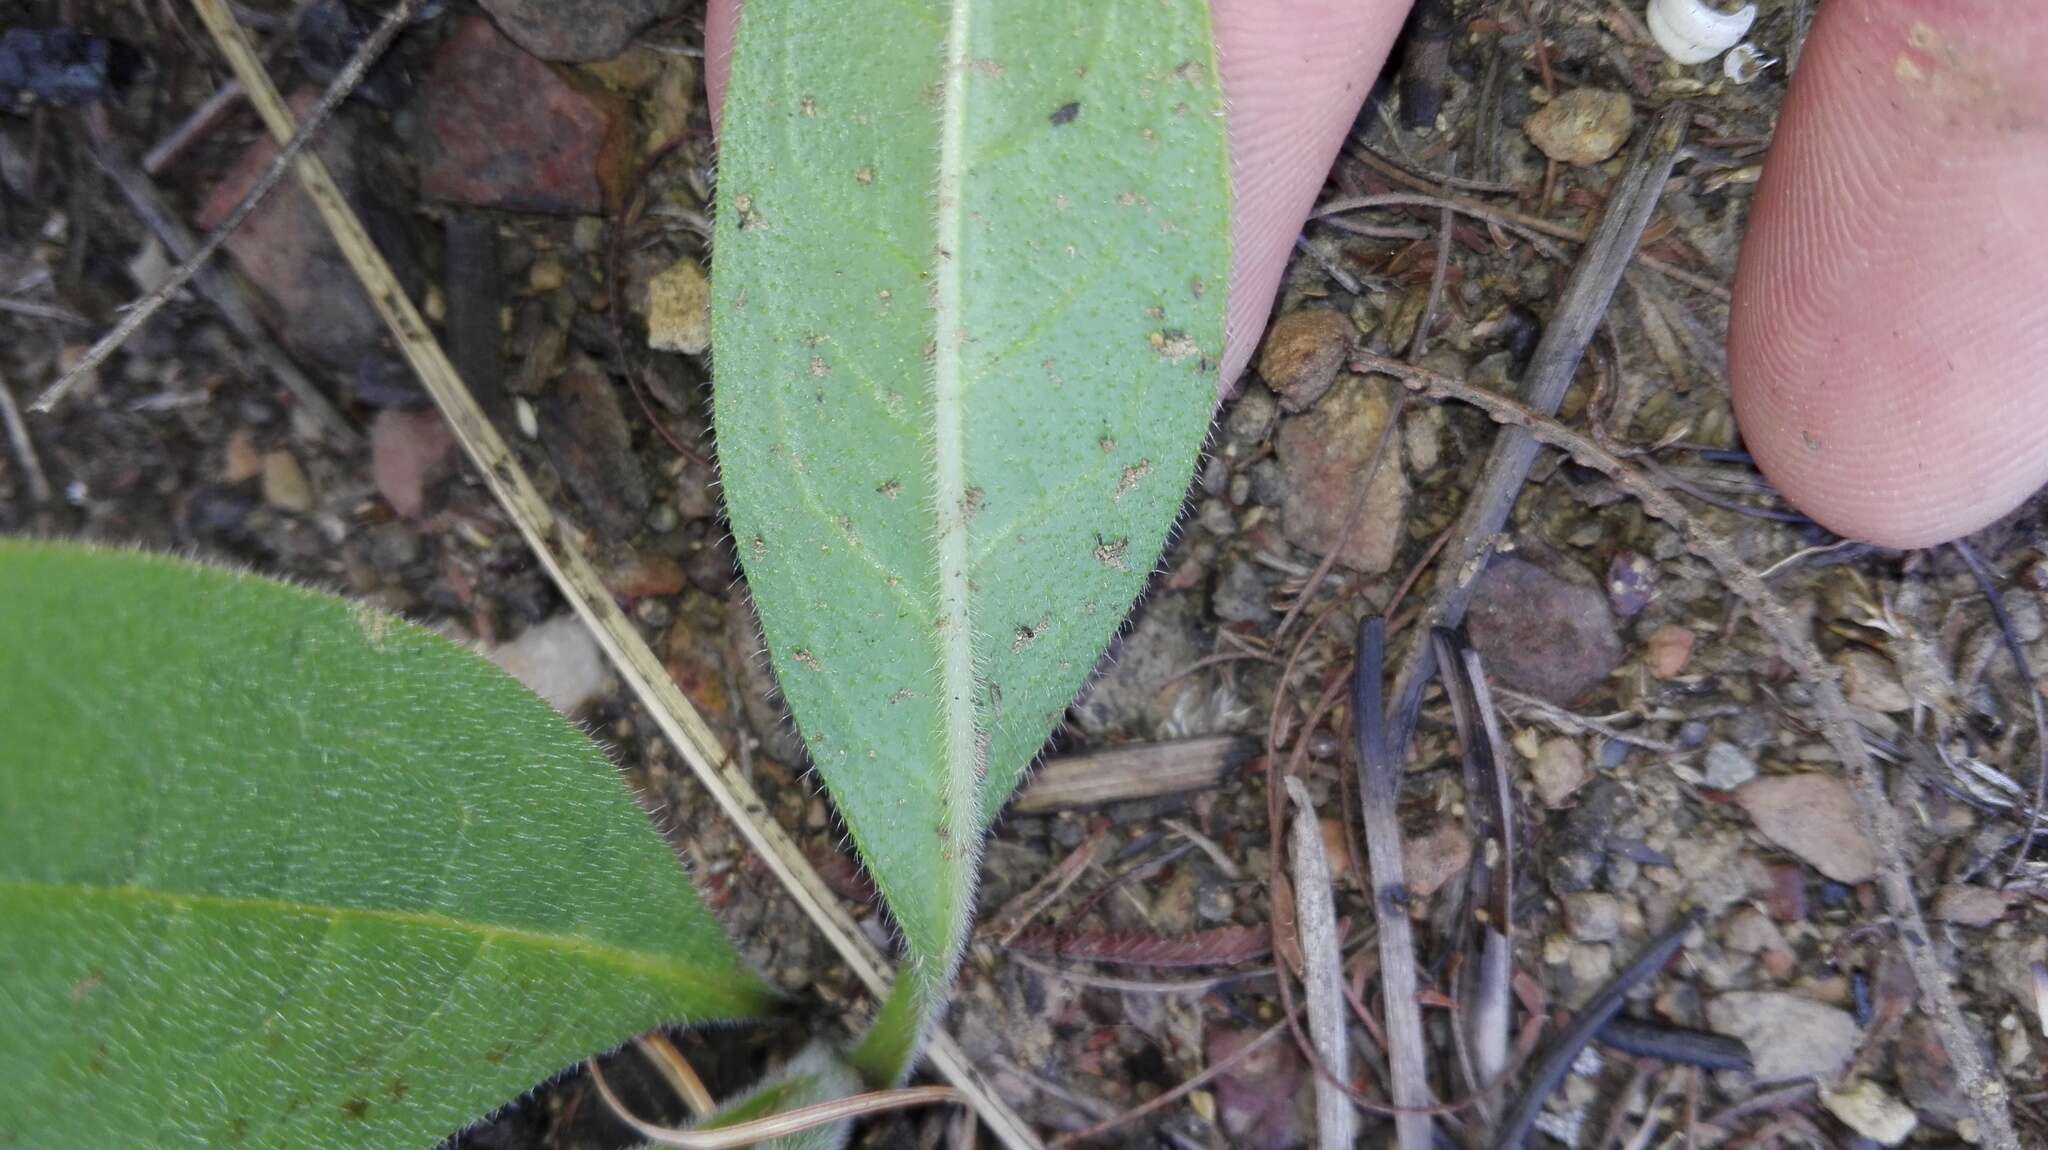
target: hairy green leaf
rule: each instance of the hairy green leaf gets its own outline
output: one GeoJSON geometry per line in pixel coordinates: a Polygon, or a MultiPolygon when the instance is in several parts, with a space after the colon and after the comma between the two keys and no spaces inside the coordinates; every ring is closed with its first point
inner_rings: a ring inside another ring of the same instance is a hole
{"type": "MultiPolygon", "coordinates": [[[[718,1113],[699,1124],[698,1130],[720,1129],[857,1094],[862,1090],[861,1076],[834,1049],[822,1042],[813,1042],[794,1059],[745,1094],[722,1105],[718,1113]]],[[[757,1150],[842,1150],[849,1142],[853,1123],[849,1120],[835,1122],[760,1144],[757,1150]]]]}
{"type": "Polygon", "coordinates": [[[0,1146],[426,1147],[582,1056],[657,1023],[757,1014],[765,997],[601,752],[524,688],[480,658],[424,630],[335,598],[223,571],[142,555],[0,541],[0,1146]]]}
{"type": "Polygon", "coordinates": [[[859,4],[748,0],[738,32],[721,142],[714,309],[716,428],[734,537],[782,686],[802,733],[909,945],[912,975],[936,995],[949,976],[970,906],[977,843],[1093,666],[1154,565],[1185,492],[1214,398],[1228,263],[1226,146],[1207,10],[1201,0],[884,0],[859,4]]]}

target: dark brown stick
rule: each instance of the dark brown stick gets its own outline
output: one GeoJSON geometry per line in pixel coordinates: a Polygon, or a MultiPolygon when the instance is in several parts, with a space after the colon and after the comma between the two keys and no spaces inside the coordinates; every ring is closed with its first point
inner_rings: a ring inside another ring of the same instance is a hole
{"type": "MultiPolygon", "coordinates": [[[[1689,113],[1683,104],[1666,107],[1642,136],[1608,200],[1607,209],[1571,275],[1525,373],[1523,388],[1527,407],[1546,414],[1556,411],[1629,263],[1677,157],[1689,113]]],[[[1479,482],[1465,505],[1433,596],[1394,683],[1389,702],[1389,751],[1397,757],[1405,753],[1435,661],[1429,634],[1436,627],[1457,627],[1536,457],[1539,444],[1526,428],[1508,427],[1498,437],[1479,482]]]]}
{"type": "Polygon", "coordinates": [[[506,418],[510,407],[503,379],[502,340],[499,317],[503,296],[495,221],[481,212],[459,209],[450,212],[444,227],[444,280],[447,303],[444,337],[452,362],[481,404],[496,418],[506,418]]]}
{"type": "Polygon", "coordinates": [[[1753,1058],[1747,1046],[1738,1039],[1705,1031],[1639,1021],[1622,1016],[1611,1019],[1598,1033],[1597,1042],[1633,1056],[1655,1058],[1668,1063],[1700,1067],[1711,1070],[1750,1072],[1753,1068],[1753,1058]]]}
{"type": "Polygon", "coordinates": [[[1696,910],[1680,918],[1649,943],[1641,953],[1582,1008],[1536,1068],[1528,1089],[1510,1112],[1494,1144],[1495,1150],[1518,1150],[1523,1145],[1545,1101],[1565,1077],[1582,1048],[1612,1020],[1625,1004],[1627,993],[1659,971],[1683,943],[1686,934],[1704,917],[1696,910]]]}
{"type": "MultiPolygon", "coordinates": [[[[1477,961],[1466,964],[1463,1027],[1470,1046],[1473,1085],[1496,1078],[1506,1069],[1511,1019],[1513,842],[1513,792],[1497,718],[1479,655],[1459,633],[1440,629],[1432,635],[1444,687],[1451,702],[1463,766],[1469,820],[1475,841],[1485,845],[1473,858],[1469,880],[1479,941],[1477,961]]],[[[1490,1098],[1480,1105],[1489,1123],[1498,1121],[1498,1108],[1490,1098]]]]}
{"type": "Polygon", "coordinates": [[[1434,1125],[1429,1115],[1415,1111],[1430,1104],[1426,1056],[1417,992],[1419,983],[1401,849],[1401,833],[1397,808],[1402,756],[1390,740],[1382,712],[1385,621],[1374,615],[1360,626],[1353,685],[1353,700],[1359,770],[1359,799],[1368,855],[1371,897],[1377,921],[1386,1030],[1390,1060],[1390,1091],[1393,1105],[1402,1110],[1394,1116],[1400,1150],[1432,1150],[1434,1125]]]}

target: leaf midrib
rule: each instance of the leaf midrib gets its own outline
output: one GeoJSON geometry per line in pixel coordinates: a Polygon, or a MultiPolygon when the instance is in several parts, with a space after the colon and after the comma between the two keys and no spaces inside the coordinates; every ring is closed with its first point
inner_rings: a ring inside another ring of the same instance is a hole
{"type": "MultiPolygon", "coordinates": [[[[951,864],[950,913],[955,920],[948,951],[956,951],[964,933],[979,808],[977,758],[979,747],[969,577],[968,517],[965,460],[963,345],[966,339],[959,253],[964,228],[963,179],[966,172],[966,123],[972,0],[953,0],[946,36],[936,198],[933,417],[934,423],[933,488],[939,527],[935,543],[941,653],[941,705],[944,723],[946,841],[940,852],[951,864]]],[[[950,953],[940,965],[950,968],[950,953]]]]}
{"type": "Polygon", "coordinates": [[[58,901],[67,896],[178,909],[208,909],[264,914],[302,914],[337,919],[354,919],[420,929],[430,929],[470,935],[491,943],[507,943],[568,954],[580,954],[631,972],[678,983],[715,987],[729,983],[733,994],[751,994],[741,981],[705,978],[695,965],[681,958],[615,945],[577,934],[551,933],[421,911],[402,911],[285,899],[170,891],[147,887],[47,882],[15,878],[0,878],[0,895],[11,892],[58,901]]]}

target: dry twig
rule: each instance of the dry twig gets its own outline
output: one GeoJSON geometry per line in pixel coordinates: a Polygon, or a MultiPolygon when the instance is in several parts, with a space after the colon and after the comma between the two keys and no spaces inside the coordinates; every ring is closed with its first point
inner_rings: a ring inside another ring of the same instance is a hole
{"type": "MultiPolygon", "coordinates": [[[[361,82],[365,74],[418,9],[421,0],[399,0],[385,18],[365,40],[324,91],[299,128],[282,139],[272,162],[218,227],[153,290],[129,308],[117,325],[90,348],[80,361],[41,394],[30,406],[33,411],[47,414],[82,377],[99,366],[181,290],[252,213],[307,148],[337,108],[361,82]]],[[[261,64],[252,54],[250,63],[260,68],[261,64]]]]}
{"type": "Polygon", "coordinates": [[[0,423],[4,423],[8,439],[25,478],[30,500],[38,504],[47,503],[53,498],[53,492],[11,391],[4,379],[0,379],[0,423]]]}
{"type": "Polygon", "coordinates": [[[1051,759],[1035,771],[1031,780],[1010,804],[1015,813],[1038,813],[1169,795],[1212,788],[1259,755],[1258,742],[1238,735],[1220,735],[1119,747],[1051,759]]]}
{"type": "MultiPolygon", "coordinates": [[[[1451,207],[1460,214],[1521,234],[1552,259],[1561,259],[1561,253],[1543,241],[1547,237],[1574,243],[1588,242],[1588,236],[1573,228],[1539,217],[1461,197],[1440,197],[1429,183],[1367,153],[1361,160],[1394,182],[1411,189],[1414,194],[1399,193],[1341,198],[1317,206],[1313,217],[1329,217],[1366,208],[1392,206],[1427,207],[1451,207]]],[[[1732,298],[1728,288],[1643,252],[1635,252],[1631,258],[1635,263],[1726,304],[1732,298]]]]}
{"type": "Polygon", "coordinates": [[[667,1036],[657,1031],[634,1038],[634,1045],[651,1064],[696,1118],[703,1119],[716,1111],[716,1103],[700,1076],[667,1036]]]}
{"type": "MultiPolygon", "coordinates": [[[[1609,198],[1607,209],[1572,273],[1525,373],[1524,389],[1529,407],[1546,413],[1556,411],[1626,269],[1679,152],[1689,111],[1680,103],[1666,108],[1642,135],[1609,198]]],[[[1435,627],[1455,627],[1460,621],[1537,454],[1538,442],[1525,428],[1508,427],[1497,438],[1480,479],[1458,520],[1454,543],[1424,618],[1424,628],[1405,656],[1389,697],[1389,748],[1394,755],[1404,753],[1418,715],[1423,691],[1434,669],[1434,651],[1427,634],[1435,627]]]]}
{"type": "Polygon", "coordinates": [[[1109,828],[1106,822],[1097,828],[1052,870],[977,927],[976,937],[993,940],[998,946],[1005,946],[1072,886],[1093,862],[1106,839],[1109,828]]]}
{"type": "Polygon", "coordinates": [[[1297,809],[1293,825],[1294,892],[1309,1029],[1319,1056],[1334,1082],[1318,1076],[1315,1082],[1318,1144],[1325,1150],[1350,1150],[1357,1136],[1357,1113],[1340,1085],[1350,1079],[1350,1041],[1346,1027],[1346,1009],[1342,987],[1341,950],[1336,921],[1330,868],[1312,800],[1300,778],[1289,776],[1284,783],[1297,809]]]}
{"type": "MultiPolygon", "coordinates": [[[[238,287],[203,261],[194,266],[191,283],[264,366],[338,445],[354,446],[362,437],[312,380],[281,349],[262,326],[238,287]]],[[[200,249],[200,242],[165,202],[149,179],[125,158],[96,115],[87,114],[89,151],[98,167],[128,203],[131,209],[174,259],[190,262],[200,249]]]]}

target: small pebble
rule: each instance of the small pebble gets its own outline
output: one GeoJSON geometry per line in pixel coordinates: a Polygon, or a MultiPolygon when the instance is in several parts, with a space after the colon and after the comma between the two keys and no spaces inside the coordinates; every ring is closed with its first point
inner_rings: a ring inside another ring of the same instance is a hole
{"type": "Polygon", "coordinates": [[[1682,674],[1690,661],[1696,641],[1696,634],[1688,628],[1675,624],[1657,628],[1646,641],[1646,661],[1651,675],[1660,680],[1671,680],[1682,674]]]}
{"type": "Polygon", "coordinates": [[[1876,873],[1875,851],[1864,832],[1857,806],[1846,783],[1832,774],[1810,773],[1759,779],[1744,785],[1735,794],[1763,836],[1838,882],[1853,885],[1869,881],[1876,873]]]}
{"type": "Polygon", "coordinates": [[[261,475],[264,469],[264,456],[256,444],[253,432],[244,426],[231,433],[224,447],[220,481],[229,484],[241,483],[261,475]]]}
{"type": "Polygon", "coordinates": [[[1622,904],[1614,895],[1595,891],[1567,894],[1562,901],[1567,929],[1573,938],[1581,942],[1609,942],[1620,936],[1622,923],[1622,904]]]}
{"type": "Polygon", "coordinates": [[[1637,552],[1625,551],[1615,555],[1608,567],[1605,584],[1611,605],[1616,614],[1623,618],[1630,618],[1642,611],[1655,596],[1657,569],[1654,561],[1637,552]]]}
{"type": "Polygon", "coordinates": [[[1703,780],[1705,785],[1716,790],[1731,791],[1749,782],[1757,776],[1759,769],[1755,761],[1732,743],[1718,740],[1709,747],[1705,757],[1703,780]]]}
{"type": "Polygon", "coordinates": [[[1635,116],[1632,104],[1625,93],[1583,87],[1559,95],[1525,121],[1524,130],[1531,142],[1551,160],[1574,165],[1597,164],[1610,158],[1621,148],[1633,130],[1635,116]]]}
{"type": "Polygon", "coordinates": [[[1256,565],[1242,556],[1232,556],[1223,563],[1211,594],[1211,608],[1216,617],[1231,622],[1259,623],[1264,621],[1272,614],[1268,589],[1256,565]]]}
{"type": "Polygon", "coordinates": [[[1856,1133],[1885,1147],[1898,1146],[1917,1128],[1918,1119],[1913,1109],[1890,1095],[1873,1082],[1864,1078],[1841,1090],[1830,1091],[1823,1088],[1821,1096],[1822,1105],[1856,1133]]]}
{"type": "Polygon", "coordinates": [[[528,288],[535,294],[542,294],[559,289],[566,281],[566,273],[562,264],[551,256],[536,261],[528,270],[528,288]]]}
{"type": "Polygon", "coordinates": [[[1595,741],[1596,754],[1595,760],[1600,770],[1605,771],[1615,770],[1624,764],[1632,752],[1632,745],[1620,739],[1601,738],[1595,741]]]}
{"type": "Polygon", "coordinates": [[[1290,412],[1302,412],[1313,406],[1329,390],[1357,338],[1357,328],[1346,315],[1328,308],[1301,308],[1283,315],[1273,322],[1258,362],[1258,373],[1279,396],[1281,407],[1290,412]]]}
{"type": "Polygon", "coordinates": [[[1219,886],[1206,885],[1197,892],[1196,909],[1199,918],[1212,923],[1223,923],[1231,920],[1235,909],[1235,897],[1230,891],[1219,886]]]}
{"type": "Polygon", "coordinates": [[[1745,907],[1732,914],[1722,932],[1723,940],[1727,947],[1736,953],[1754,955],[1776,950],[1788,950],[1789,945],[1781,929],[1764,913],[1752,907],[1745,907]]]}
{"type": "Polygon", "coordinates": [[[1815,1077],[1830,1079],[1846,1068],[1862,1040],[1862,1033],[1851,1014],[1797,994],[1781,992],[1733,992],[1720,995],[1708,1003],[1707,1014],[1711,1030],[1745,1040],[1755,1057],[1755,1079],[1759,1082],[1777,1082],[1815,1077]]]}
{"type": "Polygon", "coordinates": [[[489,658],[526,685],[558,711],[567,715],[601,695],[610,687],[610,672],[603,656],[586,625],[574,614],[562,614],[528,628],[520,636],[487,652],[489,658]]]}
{"type": "Polygon", "coordinates": [[[1198,516],[1199,522],[1204,529],[1217,536],[1228,536],[1236,533],[1237,526],[1235,517],[1228,503],[1220,499],[1211,498],[1203,501],[1198,516]]]}
{"type": "Polygon", "coordinates": [[[1270,431],[1278,414],[1278,400],[1270,390],[1254,383],[1247,387],[1233,404],[1223,422],[1223,430],[1231,444],[1247,451],[1263,440],[1270,431]]]}
{"type": "Polygon", "coordinates": [[[1563,806],[1578,789],[1591,779],[1592,775],[1587,766],[1586,756],[1576,741],[1561,736],[1544,741],[1530,767],[1538,796],[1545,806],[1552,808],[1563,806]]]}
{"type": "Polygon", "coordinates": [[[1286,483],[1282,504],[1282,529],[1287,541],[1320,558],[1345,540],[1337,562],[1368,575],[1389,570],[1405,540],[1410,493],[1398,442],[1389,445],[1367,488],[1364,511],[1347,536],[1344,530],[1358,501],[1360,483],[1392,411],[1393,391],[1382,383],[1350,375],[1339,379],[1312,411],[1286,418],[1272,437],[1286,483]]]}
{"type": "Polygon", "coordinates": [[[455,444],[453,433],[438,411],[430,408],[416,411],[388,408],[379,412],[370,429],[371,473],[379,492],[396,512],[407,518],[418,517],[425,505],[427,488],[447,469],[455,444]]]}
{"type": "Polygon", "coordinates": [[[648,345],[653,349],[695,355],[703,353],[710,347],[710,286],[704,273],[694,260],[684,257],[652,279],[648,286],[648,345]]]}
{"type": "Polygon", "coordinates": [[[2008,907],[2006,896],[2001,892],[1980,886],[1957,884],[1950,884],[1941,888],[1934,901],[1933,909],[1936,918],[1945,922],[1968,927],[1985,927],[1997,922],[2006,914],[2008,907]]]}
{"type": "Polygon", "coordinates": [[[1468,613],[1469,634],[1496,683],[1563,705],[1600,684],[1621,661],[1624,649],[1605,595],[1600,590],[1573,582],[1516,556],[1497,556],[1478,579],[1468,613]]]}
{"type": "Polygon", "coordinates": [[[1568,966],[1575,980],[1583,987],[1595,987],[1607,981],[1614,968],[1613,949],[1608,945],[1582,942],[1573,945],[1568,961],[1568,966]]]}
{"type": "Polygon", "coordinates": [[[1408,892],[1416,899],[1426,898],[1464,871],[1471,859],[1473,847],[1472,840],[1462,826],[1448,820],[1427,836],[1408,837],[1401,846],[1408,892]]]}
{"type": "Polygon", "coordinates": [[[262,463],[261,489],[266,502],[282,510],[297,513],[309,512],[313,505],[313,497],[309,482],[301,466],[289,451],[274,451],[264,455],[262,463]]]}

